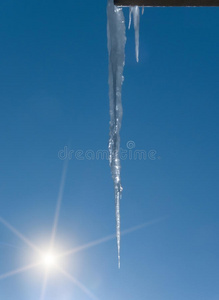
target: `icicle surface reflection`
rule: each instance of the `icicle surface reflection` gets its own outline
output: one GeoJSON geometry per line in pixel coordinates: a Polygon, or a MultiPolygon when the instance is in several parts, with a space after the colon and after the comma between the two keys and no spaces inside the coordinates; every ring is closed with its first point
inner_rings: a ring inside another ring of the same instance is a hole
{"type": "Polygon", "coordinates": [[[116,214],[116,233],[117,237],[118,259],[118,266],[120,269],[120,202],[122,191],[120,171],[121,169],[119,153],[120,143],[120,132],[122,117],[122,110],[121,93],[123,80],[123,72],[125,61],[125,55],[126,33],[125,22],[123,13],[122,9],[114,5],[113,0],[108,0],[107,15],[108,19],[107,26],[108,46],[109,58],[109,88],[110,110],[110,128],[109,151],[109,161],[111,169],[112,176],[114,183],[115,196],[116,214]]]}

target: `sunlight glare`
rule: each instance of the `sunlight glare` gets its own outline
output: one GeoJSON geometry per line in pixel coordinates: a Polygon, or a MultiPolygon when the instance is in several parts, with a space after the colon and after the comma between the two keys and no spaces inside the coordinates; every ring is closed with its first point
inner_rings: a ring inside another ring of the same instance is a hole
{"type": "Polygon", "coordinates": [[[49,253],[45,253],[42,258],[42,261],[45,266],[49,267],[53,267],[57,262],[57,258],[55,254],[51,252],[47,252],[49,253]]]}

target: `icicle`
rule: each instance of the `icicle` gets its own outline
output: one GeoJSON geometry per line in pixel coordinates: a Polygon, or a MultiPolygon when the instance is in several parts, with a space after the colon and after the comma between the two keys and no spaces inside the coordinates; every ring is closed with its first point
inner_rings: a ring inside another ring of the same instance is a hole
{"type": "Polygon", "coordinates": [[[138,63],[139,59],[139,32],[140,16],[140,11],[139,6],[133,6],[135,7],[130,7],[129,18],[129,28],[130,30],[131,22],[131,17],[133,13],[134,28],[135,30],[135,46],[136,60],[138,63]]]}
{"type": "Polygon", "coordinates": [[[115,198],[116,214],[116,232],[117,238],[118,260],[118,266],[120,269],[120,202],[122,191],[120,172],[121,167],[120,164],[119,152],[120,146],[120,132],[122,117],[122,110],[121,93],[123,80],[123,72],[125,61],[125,53],[126,35],[125,22],[123,12],[121,7],[114,6],[114,0],[108,0],[107,15],[108,19],[107,24],[108,48],[109,58],[109,88],[110,110],[110,128],[109,151],[109,161],[111,169],[112,176],[114,183],[115,198]]]}
{"type": "Polygon", "coordinates": [[[128,29],[132,28],[131,27],[132,17],[132,7],[130,7],[129,10],[129,22],[128,29]]]}

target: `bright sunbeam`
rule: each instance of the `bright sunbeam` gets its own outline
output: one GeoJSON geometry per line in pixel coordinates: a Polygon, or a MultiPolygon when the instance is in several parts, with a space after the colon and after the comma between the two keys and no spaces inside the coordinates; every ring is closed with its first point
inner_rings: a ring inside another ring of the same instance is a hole
{"type": "Polygon", "coordinates": [[[64,188],[66,177],[67,169],[68,165],[68,161],[67,159],[65,163],[64,163],[61,180],[60,184],[58,197],[56,207],[54,219],[54,222],[52,230],[51,241],[51,247],[53,247],[55,239],[57,229],[59,218],[61,207],[63,196],[64,188]]]}
{"type": "MultiPolygon", "coordinates": [[[[60,254],[59,257],[69,256],[70,255],[81,251],[87,249],[101,244],[116,238],[116,234],[112,234],[110,235],[97,240],[91,242],[66,251],[66,252],[60,254]]],[[[144,228],[160,222],[165,220],[168,216],[163,216],[165,217],[155,219],[139,225],[132,227],[122,231],[121,234],[122,235],[126,235],[128,234],[144,228]]]]}
{"type": "Polygon", "coordinates": [[[48,271],[48,270],[47,268],[44,274],[44,277],[42,286],[41,291],[40,300],[44,300],[45,296],[46,290],[48,279],[48,274],[49,276],[48,271]]]}
{"type": "Polygon", "coordinates": [[[38,263],[33,263],[35,264],[31,264],[27,266],[23,267],[20,268],[6,273],[1,275],[0,276],[0,280],[2,280],[15,275],[19,274],[34,268],[38,266],[40,264],[38,263]]]}
{"type": "Polygon", "coordinates": [[[37,252],[40,253],[40,250],[28,239],[15,228],[1,217],[0,218],[0,222],[5,226],[12,232],[20,239],[24,242],[30,247],[37,252]]]}
{"type": "Polygon", "coordinates": [[[62,269],[58,267],[57,268],[60,272],[61,273],[69,280],[75,284],[77,286],[86,294],[88,294],[86,295],[90,297],[89,298],[94,300],[98,300],[98,298],[84,285],[78,280],[69,274],[69,273],[62,269]]]}
{"type": "MultiPolygon", "coordinates": [[[[56,234],[59,218],[61,207],[63,196],[65,182],[68,164],[68,159],[64,164],[62,174],[59,190],[58,199],[57,198],[56,208],[55,212],[53,225],[50,243],[50,249],[53,249],[54,244],[55,240],[56,234]]],[[[50,268],[54,266],[57,261],[57,257],[50,251],[44,255],[43,258],[43,262],[46,267],[47,267],[42,285],[40,300],[44,300],[46,292],[48,279],[48,272],[50,268]]]]}

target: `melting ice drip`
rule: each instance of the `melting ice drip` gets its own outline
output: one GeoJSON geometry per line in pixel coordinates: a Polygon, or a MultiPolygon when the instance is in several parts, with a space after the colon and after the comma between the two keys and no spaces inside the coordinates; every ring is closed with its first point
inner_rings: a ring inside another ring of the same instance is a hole
{"type": "MultiPolygon", "coordinates": [[[[119,153],[120,145],[120,131],[123,111],[122,110],[122,103],[121,98],[122,88],[122,84],[124,80],[123,73],[125,62],[125,54],[126,34],[125,21],[122,9],[114,5],[114,0],[108,0],[107,13],[107,32],[108,42],[109,64],[109,88],[110,110],[110,128],[109,151],[109,160],[112,176],[114,183],[116,214],[116,230],[118,254],[118,266],[120,269],[120,201],[122,193],[122,189],[120,171],[121,169],[119,153]]],[[[139,61],[139,23],[140,19],[139,6],[131,7],[130,6],[129,28],[131,24],[131,17],[133,13],[135,33],[135,38],[136,60],[139,61]]]]}

